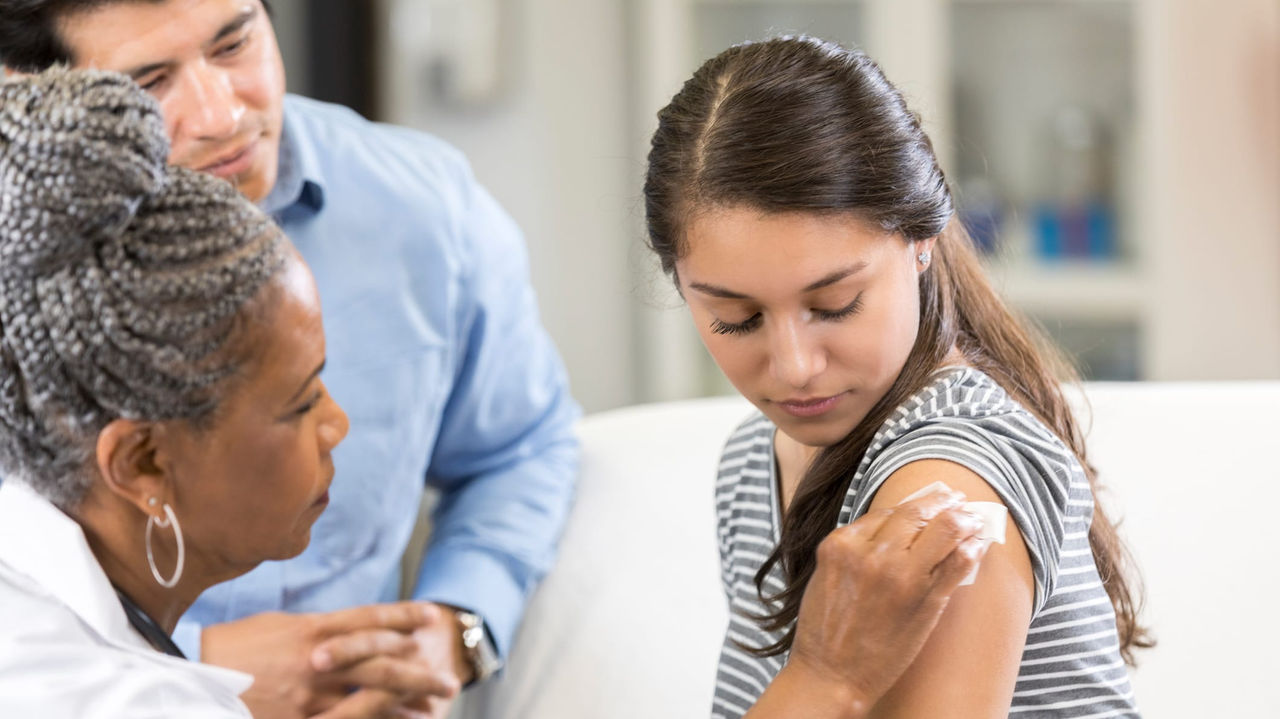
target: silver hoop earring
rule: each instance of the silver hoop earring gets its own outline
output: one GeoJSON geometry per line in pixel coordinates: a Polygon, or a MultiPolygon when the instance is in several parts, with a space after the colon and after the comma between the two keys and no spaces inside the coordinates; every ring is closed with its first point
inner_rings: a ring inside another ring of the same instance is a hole
{"type": "Polygon", "coordinates": [[[917,259],[922,265],[927,267],[931,260],[931,253],[927,251],[923,251],[918,254],[917,259]]]}
{"type": "MultiPolygon", "coordinates": [[[[185,557],[185,551],[183,535],[177,518],[169,504],[165,503],[162,508],[167,518],[161,519],[150,515],[146,524],[145,535],[145,546],[148,563],[154,578],[163,588],[170,589],[176,586],[183,572],[185,557]],[[162,577],[156,564],[152,547],[152,535],[154,525],[164,529],[172,526],[175,535],[178,555],[173,576],[167,580],[162,577]]],[[[148,503],[154,505],[154,498],[148,503]]]]}

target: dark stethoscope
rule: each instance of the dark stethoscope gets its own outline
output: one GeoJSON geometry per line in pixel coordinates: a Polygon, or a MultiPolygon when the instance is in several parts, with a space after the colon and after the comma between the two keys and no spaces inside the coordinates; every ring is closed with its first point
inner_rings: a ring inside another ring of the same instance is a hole
{"type": "Polygon", "coordinates": [[[183,653],[164,630],[132,600],[117,588],[116,592],[124,609],[130,625],[137,631],[158,651],[178,658],[187,659],[183,653]]]}

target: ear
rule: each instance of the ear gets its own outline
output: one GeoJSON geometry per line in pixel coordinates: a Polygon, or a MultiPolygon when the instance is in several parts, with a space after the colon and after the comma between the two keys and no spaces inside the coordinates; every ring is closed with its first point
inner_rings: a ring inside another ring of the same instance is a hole
{"type": "Polygon", "coordinates": [[[160,447],[160,440],[165,428],[154,422],[142,422],[117,418],[100,431],[96,446],[97,469],[106,486],[112,493],[136,506],[145,514],[154,515],[170,495],[170,479],[160,447]],[[157,503],[149,504],[154,497],[157,503]]]}
{"type": "Polygon", "coordinates": [[[912,257],[918,272],[922,272],[931,262],[923,263],[919,261],[920,256],[925,253],[932,257],[937,239],[937,236],[912,242],[912,257]]]}

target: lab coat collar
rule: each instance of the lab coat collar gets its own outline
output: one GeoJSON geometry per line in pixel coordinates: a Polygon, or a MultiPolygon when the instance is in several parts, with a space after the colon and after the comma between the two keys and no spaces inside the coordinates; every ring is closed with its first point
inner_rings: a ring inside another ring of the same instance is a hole
{"type": "Polygon", "coordinates": [[[166,655],[154,649],[130,624],[112,585],[91,550],[79,524],[22,482],[9,478],[0,483],[0,562],[28,578],[41,589],[69,608],[106,641],[125,649],[137,651],[151,660],[163,663],[174,662],[237,695],[248,689],[254,679],[248,674],[166,655]]]}
{"type": "Polygon", "coordinates": [[[103,637],[131,647],[150,647],[131,627],[110,582],[93,554],[79,525],[48,501],[20,481],[9,479],[0,484],[0,561],[28,577],[71,609],[103,637]]]}

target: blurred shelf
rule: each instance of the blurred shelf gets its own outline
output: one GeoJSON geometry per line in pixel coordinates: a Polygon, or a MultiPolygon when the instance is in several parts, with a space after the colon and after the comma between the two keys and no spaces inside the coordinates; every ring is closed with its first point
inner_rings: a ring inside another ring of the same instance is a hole
{"type": "Polygon", "coordinates": [[[817,6],[860,6],[867,0],[692,0],[693,6],[761,6],[771,8],[777,8],[817,6]]]}
{"type": "Polygon", "coordinates": [[[692,0],[695,55],[699,58],[711,57],[730,45],[777,35],[810,34],[847,45],[862,45],[865,33],[865,2],[861,0],[692,0]]]}
{"type": "Polygon", "coordinates": [[[1106,322],[1129,322],[1141,319],[1144,299],[1140,274],[1133,265],[1063,260],[1052,263],[1035,263],[1025,262],[1003,263],[997,260],[986,264],[993,284],[1006,300],[1021,311],[1032,315],[1064,319],[1106,322]]]}
{"type": "Polygon", "coordinates": [[[1130,3],[1135,0],[950,0],[950,4],[959,6],[974,5],[991,5],[1020,6],[1073,5],[1112,5],[1130,3]]]}

